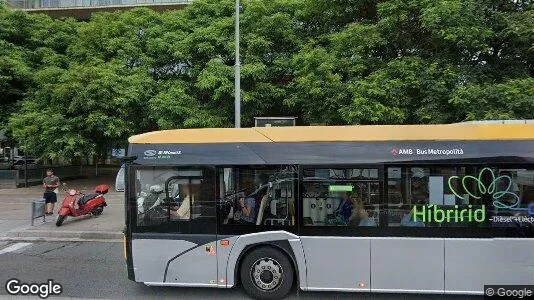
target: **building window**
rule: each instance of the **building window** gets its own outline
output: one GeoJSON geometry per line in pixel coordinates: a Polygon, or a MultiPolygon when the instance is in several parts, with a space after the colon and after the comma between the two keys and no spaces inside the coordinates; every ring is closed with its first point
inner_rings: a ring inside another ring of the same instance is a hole
{"type": "Polygon", "coordinates": [[[279,168],[262,167],[221,168],[219,171],[219,177],[218,184],[220,221],[224,224],[250,225],[287,226],[294,225],[295,219],[295,194],[294,189],[298,179],[297,172],[297,168],[293,166],[283,166],[279,168]]]}
{"type": "Polygon", "coordinates": [[[379,192],[378,169],[305,169],[303,181],[303,209],[302,213],[304,226],[339,226],[362,227],[376,227],[379,223],[379,192]]]}

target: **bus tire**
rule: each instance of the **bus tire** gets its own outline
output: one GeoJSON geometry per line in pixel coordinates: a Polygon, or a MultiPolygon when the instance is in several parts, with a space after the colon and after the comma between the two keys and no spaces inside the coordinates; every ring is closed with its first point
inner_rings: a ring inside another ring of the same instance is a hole
{"type": "Polygon", "coordinates": [[[294,270],[289,258],[282,252],[272,247],[262,247],[252,251],[245,256],[241,264],[240,273],[241,282],[246,292],[252,297],[256,299],[283,299],[291,290],[293,285],[294,275],[294,270]]]}

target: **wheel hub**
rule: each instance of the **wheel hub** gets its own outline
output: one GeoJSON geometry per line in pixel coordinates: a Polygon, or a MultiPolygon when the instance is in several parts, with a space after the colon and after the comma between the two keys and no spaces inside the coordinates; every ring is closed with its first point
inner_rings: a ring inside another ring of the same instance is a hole
{"type": "Polygon", "coordinates": [[[272,273],[268,271],[262,271],[260,275],[260,279],[261,281],[269,284],[272,283],[272,282],[274,278],[273,273],[272,273]]]}
{"type": "Polygon", "coordinates": [[[256,261],[253,265],[251,271],[251,275],[254,281],[255,285],[259,288],[263,290],[272,290],[278,287],[283,280],[282,276],[283,272],[281,265],[274,259],[270,258],[263,258],[256,261]]]}

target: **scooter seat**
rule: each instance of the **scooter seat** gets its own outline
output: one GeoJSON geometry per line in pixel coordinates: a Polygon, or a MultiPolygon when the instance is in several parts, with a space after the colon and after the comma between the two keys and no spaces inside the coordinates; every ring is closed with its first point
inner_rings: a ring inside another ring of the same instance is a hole
{"type": "Polygon", "coordinates": [[[87,203],[89,201],[95,198],[101,194],[91,194],[85,195],[78,199],[78,205],[83,205],[87,203]]]}

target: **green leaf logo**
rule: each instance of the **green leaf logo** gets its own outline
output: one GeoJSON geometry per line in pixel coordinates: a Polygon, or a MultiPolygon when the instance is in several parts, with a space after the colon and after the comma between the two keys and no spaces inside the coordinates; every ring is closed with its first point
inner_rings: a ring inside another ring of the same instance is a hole
{"type": "MultiPolygon", "coordinates": [[[[492,195],[493,206],[497,208],[512,209],[516,208],[519,204],[520,200],[518,195],[510,191],[513,182],[511,176],[503,175],[496,177],[492,169],[488,168],[484,168],[479,172],[478,178],[473,176],[467,175],[462,178],[461,181],[462,186],[469,196],[475,199],[480,199],[481,197],[472,192],[469,187],[468,182],[475,182],[481,195],[492,195]],[[491,176],[492,180],[488,186],[485,186],[482,180],[486,171],[491,176]],[[504,196],[510,196],[516,200],[511,204],[507,204],[502,201],[504,196]],[[498,185],[502,182],[506,186],[502,191],[498,191],[498,185]]],[[[467,200],[466,197],[460,196],[453,186],[453,180],[460,180],[460,176],[451,176],[448,181],[449,187],[453,194],[457,197],[463,200],[467,200]]]]}

